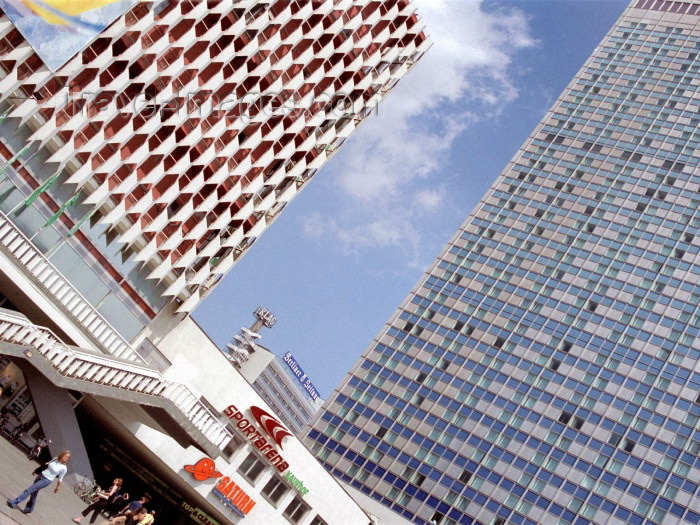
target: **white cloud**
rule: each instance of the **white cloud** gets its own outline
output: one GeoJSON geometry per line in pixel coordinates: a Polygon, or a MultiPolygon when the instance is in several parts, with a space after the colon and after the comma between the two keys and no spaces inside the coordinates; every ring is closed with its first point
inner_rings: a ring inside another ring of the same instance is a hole
{"type": "Polygon", "coordinates": [[[419,189],[414,196],[414,205],[428,211],[433,210],[438,210],[446,201],[447,195],[447,191],[444,185],[438,188],[429,188],[419,189]]]}
{"type": "Polygon", "coordinates": [[[306,232],[315,237],[332,236],[350,251],[367,248],[404,246],[408,249],[420,250],[422,225],[429,213],[436,213],[449,204],[449,192],[439,177],[445,160],[459,135],[473,123],[494,114],[518,95],[511,77],[513,55],[520,50],[534,45],[525,15],[515,10],[484,11],[479,0],[415,0],[433,44],[429,51],[381,105],[379,115],[370,117],[346,144],[329,176],[335,180],[338,200],[348,209],[333,209],[333,221],[319,217],[307,221],[306,232]]]}

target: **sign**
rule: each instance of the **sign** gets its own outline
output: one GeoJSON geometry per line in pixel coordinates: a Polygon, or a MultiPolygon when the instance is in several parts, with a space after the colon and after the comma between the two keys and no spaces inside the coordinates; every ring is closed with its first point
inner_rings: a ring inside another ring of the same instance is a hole
{"type": "Polygon", "coordinates": [[[251,413],[257,422],[281,449],[283,448],[282,441],[285,437],[292,435],[281,423],[264,410],[256,406],[250,408],[251,413]]]}
{"type": "Polygon", "coordinates": [[[205,456],[193,465],[185,465],[184,469],[192,474],[195,479],[199,481],[203,481],[212,478],[218,478],[222,476],[222,473],[216,470],[215,464],[213,460],[205,456]]]}
{"type": "Polygon", "coordinates": [[[219,482],[216,487],[212,490],[212,494],[218,498],[239,517],[244,518],[257,503],[248,495],[233,481],[228,476],[224,476],[219,482]]]}
{"type": "Polygon", "coordinates": [[[301,384],[303,388],[314,401],[318,400],[319,396],[315,388],[304,372],[293,357],[291,353],[287,352],[283,357],[283,361],[288,365],[293,374],[301,384]]]}
{"type": "Polygon", "coordinates": [[[196,522],[203,525],[220,525],[219,522],[214,519],[197,507],[195,507],[186,502],[182,502],[181,509],[192,519],[196,522]]]}
{"type": "Polygon", "coordinates": [[[267,328],[272,328],[276,322],[276,317],[272,313],[272,312],[267,309],[263,307],[259,307],[255,310],[254,315],[259,319],[260,319],[267,328]]]}
{"type": "MultiPolygon", "coordinates": [[[[218,498],[223,504],[241,518],[245,517],[251,509],[255,506],[256,502],[244,492],[242,488],[239,486],[227,476],[224,476],[211,491],[211,494],[218,498]]],[[[193,465],[185,465],[184,469],[191,473],[196,480],[201,481],[209,479],[222,477],[222,475],[216,468],[214,460],[205,456],[193,465]]],[[[218,523],[199,509],[183,501],[182,508],[184,511],[189,513],[190,517],[197,521],[206,525],[218,525],[218,523]]]]}
{"type": "Polygon", "coordinates": [[[285,480],[290,483],[293,488],[298,491],[301,496],[305,495],[310,491],[304,485],[302,481],[289,471],[288,470],[284,477],[285,480]]]}
{"type": "Polygon", "coordinates": [[[136,4],[138,0],[0,0],[0,7],[50,70],[55,72],[80,51],[86,47],[106,28],[116,19],[136,4]]]}
{"type": "MultiPolygon", "coordinates": [[[[224,414],[231,419],[244,436],[262,453],[265,459],[274,466],[280,472],[286,471],[289,465],[279,453],[275,449],[274,445],[270,444],[260,431],[256,430],[255,425],[250,421],[243,417],[243,413],[237,409],[234,405],[230,405],[224,410],[224,414]]],[[[274,436],[277,426],[282,427],[287,434],[291,435],[280,423],[265,412],[260,409],[258,409],[266,414],[271,421],[265,420],[272,427],[272,433],[274,436]]],[[[277,433],[280,442],[284,436],[277,433]]],[[[270,434],[266,427],[261,424],[269,436],[270,434]]]]}

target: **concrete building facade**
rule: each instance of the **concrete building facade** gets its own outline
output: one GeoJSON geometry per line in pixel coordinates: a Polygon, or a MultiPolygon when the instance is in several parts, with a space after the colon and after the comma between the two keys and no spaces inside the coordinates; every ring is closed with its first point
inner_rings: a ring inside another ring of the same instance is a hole
{"type": "Polygon", "coordinates": [[[700,5],[698,1],[634,0],[558,99],[439,256],[326,403],[305,441],[333,474],[388,515],[421,524],[605,524],[618,523],[679,525],[700,523],[700,145],[700,5]]]}
{"type": "Polygon", "coordinates": [[[187,315],[245,251],[428,47],[422,24],[410,1],[168,1],[138,2],[114,20],[88,46],[52,72],[5,11],[0,14],[0,284],[0,349],[3,371],[21,390],[7,401],[13,425],[27,422],[32,439],[43,433],[52,439],[51,451],[71,448],[70,481],[93,476],[103,485],[119,474],[133,493],[149,493],[163,523],[297,523],[301,525],[368,523],[368,517],[272,414],[271,410],[187,315]]]}

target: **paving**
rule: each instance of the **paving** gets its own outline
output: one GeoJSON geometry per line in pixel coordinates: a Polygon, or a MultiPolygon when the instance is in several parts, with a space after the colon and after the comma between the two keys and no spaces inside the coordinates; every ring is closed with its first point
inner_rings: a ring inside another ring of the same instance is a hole
{"type": "MultiPolygon", "coordinates": [[[[34,512],[28,515],[23,514],[20,510],[15,510],[6,506],[5,501],[14,498],[31,484],[35,477],[31,472],[39,465],[29,460],[26,455],[7,441],[3,435],[0,440],[0,525],[70,525],[72,518],[76,517],[87,505],[74,494],[73,487],[67,483],[63,483],[57,494],[52,493],[56,482],[39,493],[34,512]]],[[[107,524],[108,520],[98,518],[96,525],[107,524]]],[[[83,523],[88,524],[88,518],[83,518],[83,523]]],[[[67,465],[70,474],[70,459],[67,465]]],[[[19,504],[22,509],[26,501],[19,504]]]]}

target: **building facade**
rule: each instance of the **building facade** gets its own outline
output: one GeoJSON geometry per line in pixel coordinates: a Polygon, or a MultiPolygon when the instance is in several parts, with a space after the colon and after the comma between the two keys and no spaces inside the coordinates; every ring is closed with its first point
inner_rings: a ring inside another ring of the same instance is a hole
{"type": "Polygon", "coordinates": [[[398,517],[420,524],[669,524],[700,523],[700,128],[700,1],[634,0],[616,23],[421,280],[326,403],[305,440],[330,471],[362,497],[398,517]]]}
{"type": "Polygon", "coordinates": [[[47,252],[61,269],[79,267],[88,288],[106,271],[121,283],[97,309],[123,330],[133,332],[146,325],[169,301],[177,301],[179,313],[191,312],[272,221],[416,61],[430,45],[411,1],[287,0],[201,2],[165,0],[161,2],[139,2],[109,25],[83,50],[54,72],[48,69],[7,15],[3,15],[0,36],[2,78],[0,82],[0,112],[4,120],[2,155],[19,165],[12,182],[23,195],[5,196],[5,210],[10,210],[39,188],[43,189],[24,210],[25,233],[47,252]]]}
{"type": "Polygon", "coordinates": [[[315,387],[292,354],[288,352],[280,356],[258,343],[260,338],[259,327],[263,325],[269,327],[274,324],[274,317],[269,315],[266,322],[262,315],[269,313],[265,308],[258,308],[255,313],[259,320],[249,329],[243,328],[227,345],[225,352],[228,358],[279,418],[295,435],[300,436],[303,430],[311,421],[323,404],[324,400],[319,395],[315,387]],[[270,324],[269,319],[273,320],[270,324]]]}
{"type": "Polygon", "coordinates": [[[2,380],[13,386],[13,394],[0,402],[9,413],[8,429],[26,422],[30,442],[42,433],[52,439],[52,450],[71,449],[71,479],[94,476],[103,485],[118,471],[132,493],[149,492],[163,523],[231,523],[366,524],[369,518],[271,413],[271,409],[187,315],[246,250],[429,46],[414,6],[409,0],[371,1],[335,0],[100,2],[94,4],[130,6],[125,12],[116,11],[100,30],[92,16],[77,14],[91,5],[50,0],[48,11],[30,2],[0,2],[0,346],[2,380]],[[46,43],[36,51],[32,39],[65,30],[65,43],[97,28],[96,37],[64,61],[45,63],[46,43]]]}

